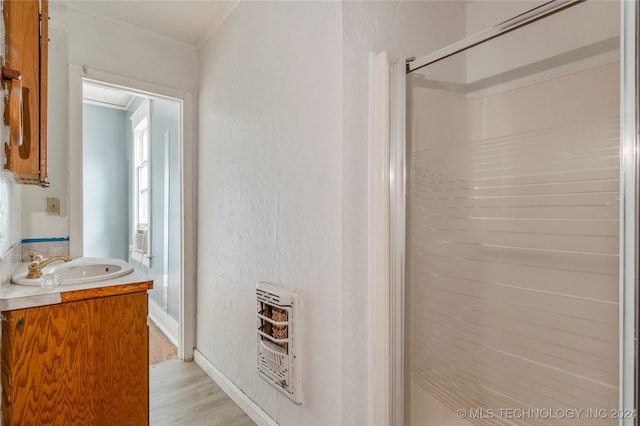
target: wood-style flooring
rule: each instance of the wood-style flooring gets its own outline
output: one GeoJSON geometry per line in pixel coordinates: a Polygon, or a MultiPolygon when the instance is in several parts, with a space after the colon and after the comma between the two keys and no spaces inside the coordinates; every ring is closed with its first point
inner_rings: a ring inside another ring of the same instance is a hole
{"type": "Polygon", "coordinates": [[[177,348],[171,342],[152,321],[148,320],[147,322],[149,327],[149,364],[152,365],[177,357],[177,348]]]}
{"type": "Polygon", "coordinates": [[[217,385],[195,362],[187,362],[177,359],[177,349],[162,332],[156,327],[152,321],[148,321],[149,331],[150,397],[150,426],[179,425],[180,426],[251,426],[256,425],[217,385]]]}
{"type": "Polygon", "coordinates": [[[256,425],[217,385],[197,364],[176,359],[172,359],[150,366],[150,426],[174,425],[195,426],[251,426],[256,425]]]}

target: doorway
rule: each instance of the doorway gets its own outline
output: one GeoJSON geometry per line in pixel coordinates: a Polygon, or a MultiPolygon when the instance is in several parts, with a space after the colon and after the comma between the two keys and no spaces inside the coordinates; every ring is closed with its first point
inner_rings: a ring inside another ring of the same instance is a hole
{"type": "Polygon", "coordinates": [[[154,289],[149,292],[149,318],[177,348],[178,358],[192,359],[195,337],[195,319],[192,314],[195,306],[194,253],[192,191],[185,191],[193,182],[192,130],[185,118],[191,116],[191,98],[189,94],[89,69],[85,66],[70,66],[70,223],[70,249],[72,256],[122,258],[154,280],[154,289]]]}
{"type": "Polygon", "coordinates": [[[154,280],[154,288],[149,291],[149,318],[174,345],[178,346],[180,287],[180,166],[179,161],[181,105],[179,101],[135,92],[130,89],[113,87],[85,78],[83,82],[83,253],[85,257],[121,258],[154,280]]]}

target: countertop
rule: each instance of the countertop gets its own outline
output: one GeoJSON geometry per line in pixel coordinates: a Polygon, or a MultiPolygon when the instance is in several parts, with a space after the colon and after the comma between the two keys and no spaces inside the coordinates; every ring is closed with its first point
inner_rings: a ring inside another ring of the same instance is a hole
{"type": "MultiPolygon", "coordinates": [[[[6,311],[61,303],[131,293],[153,289],[153,281],[146,275],[134,269],[130,274],[110,279],[85,283],[61,285],[54,288],[46,288],[13,284],[3,285],[0,297],[0,311],[6,311]]],[[[28,268],[28,262],[22,262],[16,273],[28,268]]]]}

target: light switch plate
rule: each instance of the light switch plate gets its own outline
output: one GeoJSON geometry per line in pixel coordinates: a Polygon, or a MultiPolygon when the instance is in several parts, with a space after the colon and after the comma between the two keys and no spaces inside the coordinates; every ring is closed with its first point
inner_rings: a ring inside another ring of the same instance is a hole
{"type": "Polygon", "coordinates": [[[47,197],[47,213],[50,215],[60,215],[60,200],[57,198],[51,198],[47,197]]]}

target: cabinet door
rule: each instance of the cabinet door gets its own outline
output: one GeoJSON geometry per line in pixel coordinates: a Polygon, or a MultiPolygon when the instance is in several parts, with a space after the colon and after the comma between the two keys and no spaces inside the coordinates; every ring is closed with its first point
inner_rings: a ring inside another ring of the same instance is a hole
{"type": "MultiPolygon", "coordinates": [[[[3,0],[3,12],[5,24],[5,39],[6,49],[5,66],[21,73],[22,89],[22,128],[23,142],[20,146],[5,142],[6,163],[5,167],[13,172],[16,182],[47,186],[47,110],[48,36],[48,0],[3,0]]],[[[5,124],[9,125],[8,120],[8,114],[5,114],[5,124]]]]}
{"type": "Polygon", "coordinates": [[[100,349],[98,356],[98,370],[96,376],[100,388],[96,406],[99,416],[93,424],[106,426],[121,425],[148,425],[149,405],[149,364],[148,327],[147,323],[148,309],[148,297],[146,292],[95,299],[99,306],[101,321],[97,338],[100,349]]]}
{"type": "Polygon", "coordinates": [[[3,313],[2,330],[2,360],[1,369],[2,389],[2,416],[4,425],[42,424],[61,425],[64,418],[74,419],[79,424],[89,424],[96,414],[90,401],[91,395],[97,384],[96,378],[90,373],[96,369],[95,350],[95,339],[91,338],[93,325],[86,318],[96,318],[91,313],[92,305],[85,303],[70,303],[46,307],[25,309],[3,313]],[[67,401],[61,405],[57,401],[67,401]]]}
{"type": "Polygon", "coordinates": [[[41,307],[3,312],[1,373],[2,391],[2,418],[5,425],[31,424],[36,425],[148,425],[148,355],[147,292],[141,292],[41,307]]]}

